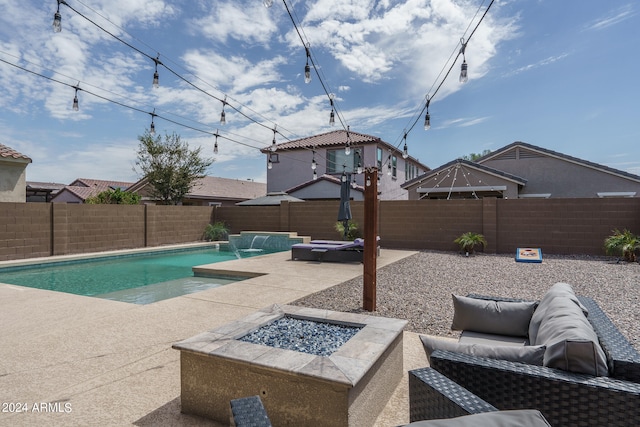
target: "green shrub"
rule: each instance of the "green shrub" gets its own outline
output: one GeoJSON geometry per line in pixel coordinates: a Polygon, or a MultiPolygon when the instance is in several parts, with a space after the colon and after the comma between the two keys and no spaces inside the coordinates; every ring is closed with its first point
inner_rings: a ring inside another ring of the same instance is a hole
{"type": "Polygon", "coordinates": [[[229,231],[226,225],[223,221],[218,221],[213,224],[208,224],[205,228],[204,234],[204,238],[207,240],[215,241],[227,239],[229,231]]]}
{"type": "Polygon", "coordinates": [[[361,233],[358,229],[358,224],[354,221],[348,221],[348,226],[346,236],[345,235],[344,224],[340,221],[335,224],[335,229],[340,235],[341,239],[346,240],[354,240],[361,237],[361,233]]]}
{"type": "Polygon", "coordinates": [[[640,249],[640,236],[635,235],[626,229],[621,232],[617,229],[613,229],[611,235],[605,239],[604,244],[605,250],[608,255],[622,256],[625,261],[633,262],[637,260],[636,252],[640,249]]]}
{"type": "Polygon", "coordinates": [[[460,246],[461,251],[465,252],[467,256],[471,253],[474,253],[476,247],[481,245],[483,249],[488,245],[486,239],[482,234],[471,232],[466,232],[453,241],[460,246]]]}

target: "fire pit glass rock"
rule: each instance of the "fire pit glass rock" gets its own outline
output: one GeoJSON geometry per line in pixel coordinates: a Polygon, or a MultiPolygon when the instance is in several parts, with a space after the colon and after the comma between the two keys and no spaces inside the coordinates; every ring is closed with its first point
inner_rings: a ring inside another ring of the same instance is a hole
{"type": "Polygon", "coordinates": [[[363,328],[359,327],[335,324],[294,318],[295,317],[286,316],[266,325],[243,337],[239,338],[240,341],[264,345],[272,347],[291,350],[321,356],[328,356],[332,354],[363,328]]]}

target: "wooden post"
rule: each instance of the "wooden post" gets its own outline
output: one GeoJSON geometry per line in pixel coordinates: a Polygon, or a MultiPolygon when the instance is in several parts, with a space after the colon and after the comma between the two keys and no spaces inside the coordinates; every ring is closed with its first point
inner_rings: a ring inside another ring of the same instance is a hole
{"type": "Polygon", "coordinates": [[[378,173],[377,169],[374,168],[365,170],[365,189],[364,212],[364,225],[363,292],[363,309],[372,312],[376,310],[376,267],[378,227],[378,191],[377,187],[378,181],[377,177],[378,173]]]}

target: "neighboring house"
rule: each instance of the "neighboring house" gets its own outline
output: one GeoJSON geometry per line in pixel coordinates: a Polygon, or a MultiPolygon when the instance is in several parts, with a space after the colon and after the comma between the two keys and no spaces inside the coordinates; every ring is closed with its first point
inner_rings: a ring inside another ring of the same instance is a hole
{"type": "MultiPolygon", "coordinates": [[[[359,168],[377,167],[379,172],[379,182],[378,189],[381,200],[407,200],[407,192],[402,188],[402,184],[426,172],[430,168],[411,157],[403,158],[402,151],[377,137],[350,131],[338,130],[275,145],[275,152],[270,147],[262,150],[267,156],[268,167],[267,172],[267,193],[284,192],[296,197],[306,199],[340,199],[339,187],[325,179],[321,179],[325,174],[339,179],[343,172],[351,174],[359,168]],[[344,150],[348,142],[351,151],[348,156],[344,150]],[[312,167],[315,159],[316,180],[312,167]]],[[[361,189],[364,185],[364,173],[356,173],[351,177],[361,189]]],[[[351,196],[357,201],[358,191],[354,191],[351,196]]]]}
{"type": "MultiPolygon", "coordinates": [[[[294,197],[305,200],[328,200],[340,198],[341,180],[341,176],[336,176],[325,174],[314,180],[305,182],[287,190],[286,193],[294,197]]],[[[357,184],[353,185],[353,178],[351,182],[350,199],[360,201],[364,200],[364,187],[357,184]]]]}
{"type": "MultiPolygon", "coordinates": [[[[187,194],[183,200],[183,205],[204,206],[232,206],[239,202],[257,198],[266,195],[266,184],[256,182],[249,180],[241,180],[207,176],[202,178],[197,179],[191,191],[187,194]]],[[[147,180],[144,178],[127,189],[126,191],[135,192],[141,195],[143,203],[152,204],[158,202],[150,197],[147,180]]]]}
{"type": "Polygon", "coordinates": [[[36,182],[32,181],[27,181],[26,186],[26,202],[50,202],[57,194],[61,190],[66,186],[65,184],[57,183],[36,182]]]}
{"type": "Polygon", "coordinates": [[[433,199],[462,198],[480,198],[490,196],[501,198],[585,198],[612,197],[640,197],[640,176],[587,161],[522,142],[515,142],[471,162],[460,159],[452,161],[406,183],[402,186],[409,192],[409,200],[429,198],[433,199]]]}
{"type": "Polygon", "coordinates": [[[75,180],[70,184],[65,186],[52,198],[51,202],[56,203],[84,203],[89,198],[95,196],[101,192],[118,188],[124,191],[134,183],[128,182],[100,180],[79,178],[75,180]]]}
{"type": "Polygon", "coordinates": [[[32,162],[32,159],[3,144],[0,144],[0,202],[26,202],[26,169],[28,164],[32,162]]]}

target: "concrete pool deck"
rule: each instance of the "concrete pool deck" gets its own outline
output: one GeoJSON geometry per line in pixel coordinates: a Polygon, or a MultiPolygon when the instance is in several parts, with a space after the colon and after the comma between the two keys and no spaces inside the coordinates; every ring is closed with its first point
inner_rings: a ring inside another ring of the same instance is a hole
{"type": "MultiPolygon", "coordinates": [[[[362,265],[358,263],[327,263],[291,261],[289,251],[264,256],[212,264],[211,268],[229,273],[246,271],[260,275],[240,282],[147,305],[139,305],[4,284],[0,284],[0,405],[0,425],[24,426],[37,425],[84,426],[93,425],[182,426],[217,425],[209,420],[180,413],[180,353],[171,348],[172,344],[240,318],[272,304],[287,304],[307,295],[362,275],[362,265]]],[[[404,332],[404,373],[402,381],[376,422],[375,426],[395,426],[408,422],[408,392],[406,371],[428,365],[417,334],[404,332]]],[[[383,249],[377,262],[378,269],[416,252],[383,249]]]]}

